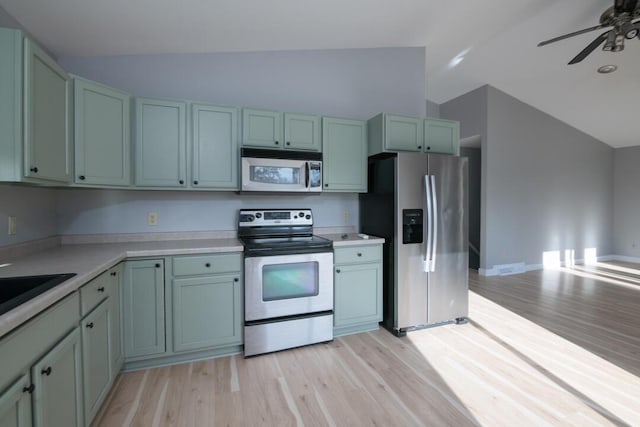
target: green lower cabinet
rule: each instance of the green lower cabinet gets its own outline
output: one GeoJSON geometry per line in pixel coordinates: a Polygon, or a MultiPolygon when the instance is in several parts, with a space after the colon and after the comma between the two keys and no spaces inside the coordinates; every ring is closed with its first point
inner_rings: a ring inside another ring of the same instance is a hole
{"type": "Polygon", "coordinates": [[[122,284],[124,269],[124,262],[109,270],[109,277],[112,282],[111,287],[111,294],[109,300],[111,307],[110,325],[111,375],[112,379],[116,376],[122,367],[124,356],[123,348],[122,325],[122,284]]]}
{"type": "Polygon", "coordinates": [[[172,283],[173,293],[173,340],[175,352],[195,350],[227,345],[240,345],[242,341],[242,284],[239,274],[184,278],[174,279],[172,283]]]}
{"type": "Polygon", "coordinates": [[[103,302],[81,321],[82,339],[82,349],[84,389],[84,411],[86,424],[89,424],[97,412],[109,389],[111,376],[110,371],[110,311],[111,303],[109,298],[103,302]]]}
{"type": "Polygon", "coordinates": [[[334,269],[334,336],[376,329],[382,318],[382,275],[381,248],[374,246],[336,248],[336,265],[334,269]],[[339,260],[348,258],[351,252],[365,262],[359,263],[339,264],[339,260]]]}
{"type": "Polygon", "coordinates": [[[141,260],[127,261],[125,267],[125,275],[123,283],[124,354],[125,360],[135,358],[165,353],[165,316],[164,309],[165,305],[164,290],[164,260],[141,260]]]}
{"type": "Polygon", "coordinates": [[[80,333],[77,327],[52,349],[32,367],[31,374],[33,389],[33,421],[35,426],[84,426],[82,408],[82,378],[80,333]]]}
{"type": "Polygon", "coordinates": [[[4,393],[0,394],[0,427],[28,427],[32,425],[32,420],[31,415],[32,411],[31,402],[31,395],[28,391],[30,384],[29,374],[25,374],[9,387],[4,393]]]}

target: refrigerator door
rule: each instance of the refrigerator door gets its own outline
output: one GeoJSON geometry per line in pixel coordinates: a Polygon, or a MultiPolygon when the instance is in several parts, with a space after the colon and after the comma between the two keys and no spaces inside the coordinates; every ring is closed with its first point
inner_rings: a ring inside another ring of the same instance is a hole
{"type": "Polygon", "coordinates": [[[395,329],[403,329],[427,324],[428,284],[429,273],[425,269],[425,254],[428,237],[426,228],[427,214],[426,196],[424,180],[424,176],[428,174],[428,156],[423,154],[403,153],[398,153],[396,158],[395,203],[396,211],[395,236],[403,236],[403,221],[398,219],[403,218],[403,210],[423,210],[423,220],[425,224],[425,232],[421,243],[403,243],[401,239],[396,240],[394,257],[396,305],[395,310],[395,329]]]}
{"type": "Polygon", "coordinates": [[[429,273],[427,319],[428,325],[445,322],[468,316],[468,197],[467,193],[468,179],[468,158],[440,155],[429,155],[429,171],[433,201],[433,215],[432,219],[435,229],[433,235],[434,245],[432,251],[431,273],[429,273]]]}

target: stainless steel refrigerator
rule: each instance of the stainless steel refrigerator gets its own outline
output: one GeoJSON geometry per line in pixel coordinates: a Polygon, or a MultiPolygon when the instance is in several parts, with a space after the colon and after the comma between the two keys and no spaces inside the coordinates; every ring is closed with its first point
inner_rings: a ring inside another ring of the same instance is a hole
{"type": "Polygon", "coordinates": [[[468,315],[468,159],[454,156],[412,153],[388,153],[383,155],[369,158],[369,180],[368,193],[360,195],[360,225],[363,233],[384,237],[383,326],[400,337],[410,330],[453,322],[465,322],[468,315]]]}

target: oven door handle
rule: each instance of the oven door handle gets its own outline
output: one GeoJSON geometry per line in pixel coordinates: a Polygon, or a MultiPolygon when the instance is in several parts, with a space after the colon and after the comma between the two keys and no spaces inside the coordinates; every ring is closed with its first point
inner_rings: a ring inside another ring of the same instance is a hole
{"type": "Polygon", "coordinates": [[[310,182],[310,166],[308,161],[306,161],[305,164],[305,188],[309,188],[310,182]]]}

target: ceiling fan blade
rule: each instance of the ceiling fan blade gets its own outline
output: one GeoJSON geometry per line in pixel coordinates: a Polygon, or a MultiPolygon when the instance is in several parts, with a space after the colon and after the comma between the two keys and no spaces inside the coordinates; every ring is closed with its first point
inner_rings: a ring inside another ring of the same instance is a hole
{"type": "Polygon", "coordinates": [[[606,31],[599,36],[594,40],[584,49],[575,57],[567,64],[570,65],[580,62],[584,59],[600,45],[605,41],[610,31],[606,31]]]}
{"type": "Polygon", "coordinates": [[[570,33],[560,36],[538,43],[538,47],[544,46],[549,44],[575,36],[603,28],[608,27],[608,25],[601,25],[603,24],[592,27],[586,28],[585,29],[570,33]]]}
{"type": "Polygon", "coordinates": [[[632,14],[636,8],[638,0],[615,0],[614,3],[614,8],[617,14],[625,13],[626,12],[632,14]]]}

